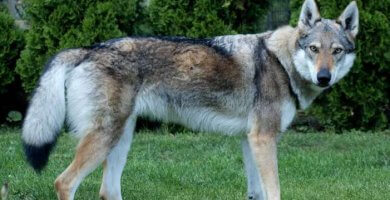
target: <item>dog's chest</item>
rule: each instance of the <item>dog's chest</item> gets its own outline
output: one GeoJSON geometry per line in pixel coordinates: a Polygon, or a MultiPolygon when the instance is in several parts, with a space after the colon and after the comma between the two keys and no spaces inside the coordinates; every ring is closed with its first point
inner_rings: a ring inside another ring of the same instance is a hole
{"type": "Polygon", "coordinates": [[[284,132],[289,126],[293,120],[295,116],[296,112],[296,106],[293,100],[291,99],[285,99],[281,104],[281,110],[280,108],[281,113],[281,117],[280,128],[281,132],[284,132]]]}

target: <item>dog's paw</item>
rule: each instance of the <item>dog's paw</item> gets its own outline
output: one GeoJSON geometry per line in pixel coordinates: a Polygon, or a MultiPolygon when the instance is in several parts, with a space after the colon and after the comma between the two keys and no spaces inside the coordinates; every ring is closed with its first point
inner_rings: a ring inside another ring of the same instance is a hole
{"type": "Polygon", "coordinates": [[[252,194],[248,194],[248,200],[264,200],[264,198],[261,198],[263,197],[259,194],[255,193],[250,193],[252,194]]]}
{"type": "Polygon", "coordinates": [[[1,200],[7,200],[9,189],[8,184],[6,181],[1,188],[1,193],[0,191],[1,195],[1,200]]]}

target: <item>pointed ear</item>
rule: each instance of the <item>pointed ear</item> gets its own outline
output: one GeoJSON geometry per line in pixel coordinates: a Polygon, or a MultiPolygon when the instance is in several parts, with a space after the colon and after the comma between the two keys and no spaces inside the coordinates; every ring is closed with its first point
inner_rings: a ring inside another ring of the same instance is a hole
{"type": "Polygon", "coordinates": [[[338,19],[337,21],[341,24],[346,31],[350,32],[351,35],[355,38],[358,32],[359,24],[359,14],[357,5],[355,1],[354,1],[349,4],[338,19]]]}
{"type": "Polygon", "coordinates": [[[312,28],[316,22],[317,21],[321,19],[320,14],[318,10],[317,6],[314,0],[305,0],[304,4],[303,4],[299,20],[298,25],[299,28],[303,30],[306,30],[312,28]]]}

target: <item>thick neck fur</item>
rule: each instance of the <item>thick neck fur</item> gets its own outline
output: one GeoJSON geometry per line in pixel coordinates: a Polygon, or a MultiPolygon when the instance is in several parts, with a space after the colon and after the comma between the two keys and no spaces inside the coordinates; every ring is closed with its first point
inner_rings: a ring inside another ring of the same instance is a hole
{"type": "Polygon", "coordinates": [[[296,69],[295,64],[294,66],[293,56],[296,52],[296,43],[299,38],[299,29],[288,26],[285,26],[274,31],[270,37],[267,41],[267,46],[278,58],[287,72],[290,78],[291,84],[293,91],[297,94],[300,106],[303,109],[307,108],[312,102],[323,90],[315,85],[310,81],[303,79],[296,69]]]}

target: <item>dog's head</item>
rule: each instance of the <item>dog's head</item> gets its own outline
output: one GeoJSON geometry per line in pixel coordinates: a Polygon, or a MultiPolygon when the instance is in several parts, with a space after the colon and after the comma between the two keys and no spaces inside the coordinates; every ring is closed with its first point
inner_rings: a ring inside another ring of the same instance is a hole
{"type": "Polygon", "coordinates": [[[357,5],[354,1],[349,4],[337,20],[325,19],[321,18],[316,4],[314,0],[305,0],[301,12],[298,24],[299,36],[296,47],[296,52],[293,59],[297,70],[302,77],[319,87],[324,88],[332,85],[345,76],[352,66],[355,58],[355,39],[358,32],[359,18],[357,5]]]}

